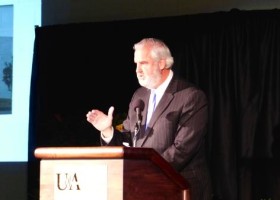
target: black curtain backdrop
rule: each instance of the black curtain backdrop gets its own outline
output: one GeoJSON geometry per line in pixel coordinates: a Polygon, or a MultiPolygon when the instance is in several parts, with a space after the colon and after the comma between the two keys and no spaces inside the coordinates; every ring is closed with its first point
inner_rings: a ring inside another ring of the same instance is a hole
{"type": "Polygon", "coordinates": [[[30,110],[28,199],[39,199],[39,162],[34,156],[35,148],[45,146],[99,146],[99,134],[86,120],[86,113],[93,108],[98,108],[106,112],[111,105],[115,106],[115,117],[119,118],[126,113],[129,101],[135,89],[139,87],[135,73],[135,66],[133,62],[133,44],[144,37],[156,37],[165,41],[170,47],[175,59],[174,71],[184,78],[198,84],[206,93],[209,100],[209,128],[207,140],[208,155],[214,187],[215,199],[224,200],[273,200],[280,199],[280,149],[279,134],[280,114],[280,10],[245,11],[233,10],[229,12],[134,20],[93,23],[86,23],[36,27],[35,32],[34,55],[31,87],[30,110]]]}

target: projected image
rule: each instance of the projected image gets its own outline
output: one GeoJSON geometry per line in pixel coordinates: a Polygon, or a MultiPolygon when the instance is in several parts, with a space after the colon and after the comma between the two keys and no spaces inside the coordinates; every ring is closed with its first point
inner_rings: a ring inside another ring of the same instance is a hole
{"type": "Polygon", "coordinates": [[[12,93],[13,61],[13,10],[13,6],[0,6],[0,114],[11,114],[12,112],[12,93]]]}

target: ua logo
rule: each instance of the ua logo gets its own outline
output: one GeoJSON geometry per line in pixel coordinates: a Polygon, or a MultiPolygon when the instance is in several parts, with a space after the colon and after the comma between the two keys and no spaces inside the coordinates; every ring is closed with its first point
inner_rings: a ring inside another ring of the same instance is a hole
{"type": "Polygon", "coordinates": [[[57,176],[57,188],[60,190],[80,190],[80,185],[79,187],[77,175],[76,173],[72,174],[67,174],[69,173],[62,174],[58,173],[57,176]]]}

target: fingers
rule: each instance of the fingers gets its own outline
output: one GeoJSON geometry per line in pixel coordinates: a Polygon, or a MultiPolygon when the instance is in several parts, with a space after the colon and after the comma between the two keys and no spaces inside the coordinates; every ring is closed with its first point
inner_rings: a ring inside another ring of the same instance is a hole
{"type": "Polygon", "coordinates": [[[108,116],[111,118],[113,118],[114,107],[112,106],[111,106],[108,111],[108,116]]]}
{"type": "MultiPolygon", "coordinates": [[[[87,120],[88,122],[93,123],[97,120],[98,120],[99,117],[103,117],[105,116],[103,112],[102,112],[98,110],[94,109],[90,111],[86,114],[87,120]]],[[[111,106],[108,111],[108,116],[111,120],[113,117],[114,107],[112,106],[111,106]]]]}
{"type": "Polygon", "coordinates": [[[88,121],[91,123],[93,123],[93,122],[98,116],[98,112],[100,111],[96,110],[91,110],[93,111],[90,111],[86,114],[87,120],[88,121]]]}

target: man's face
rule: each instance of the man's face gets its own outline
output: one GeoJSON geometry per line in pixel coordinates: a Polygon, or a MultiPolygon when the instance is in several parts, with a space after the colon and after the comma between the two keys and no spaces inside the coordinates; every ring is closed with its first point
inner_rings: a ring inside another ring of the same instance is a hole
{"type": "Polygon", "coordinates": [[[149,89],[153,89],[157,88],[161,81],[161,69],[160,62],[155,60],[151,57],[150,52],[147,48],[145,48],[141,49],[135,50],[134,55],[134,61],[136,65],[136,74],[140,85],[149,89]]]}

